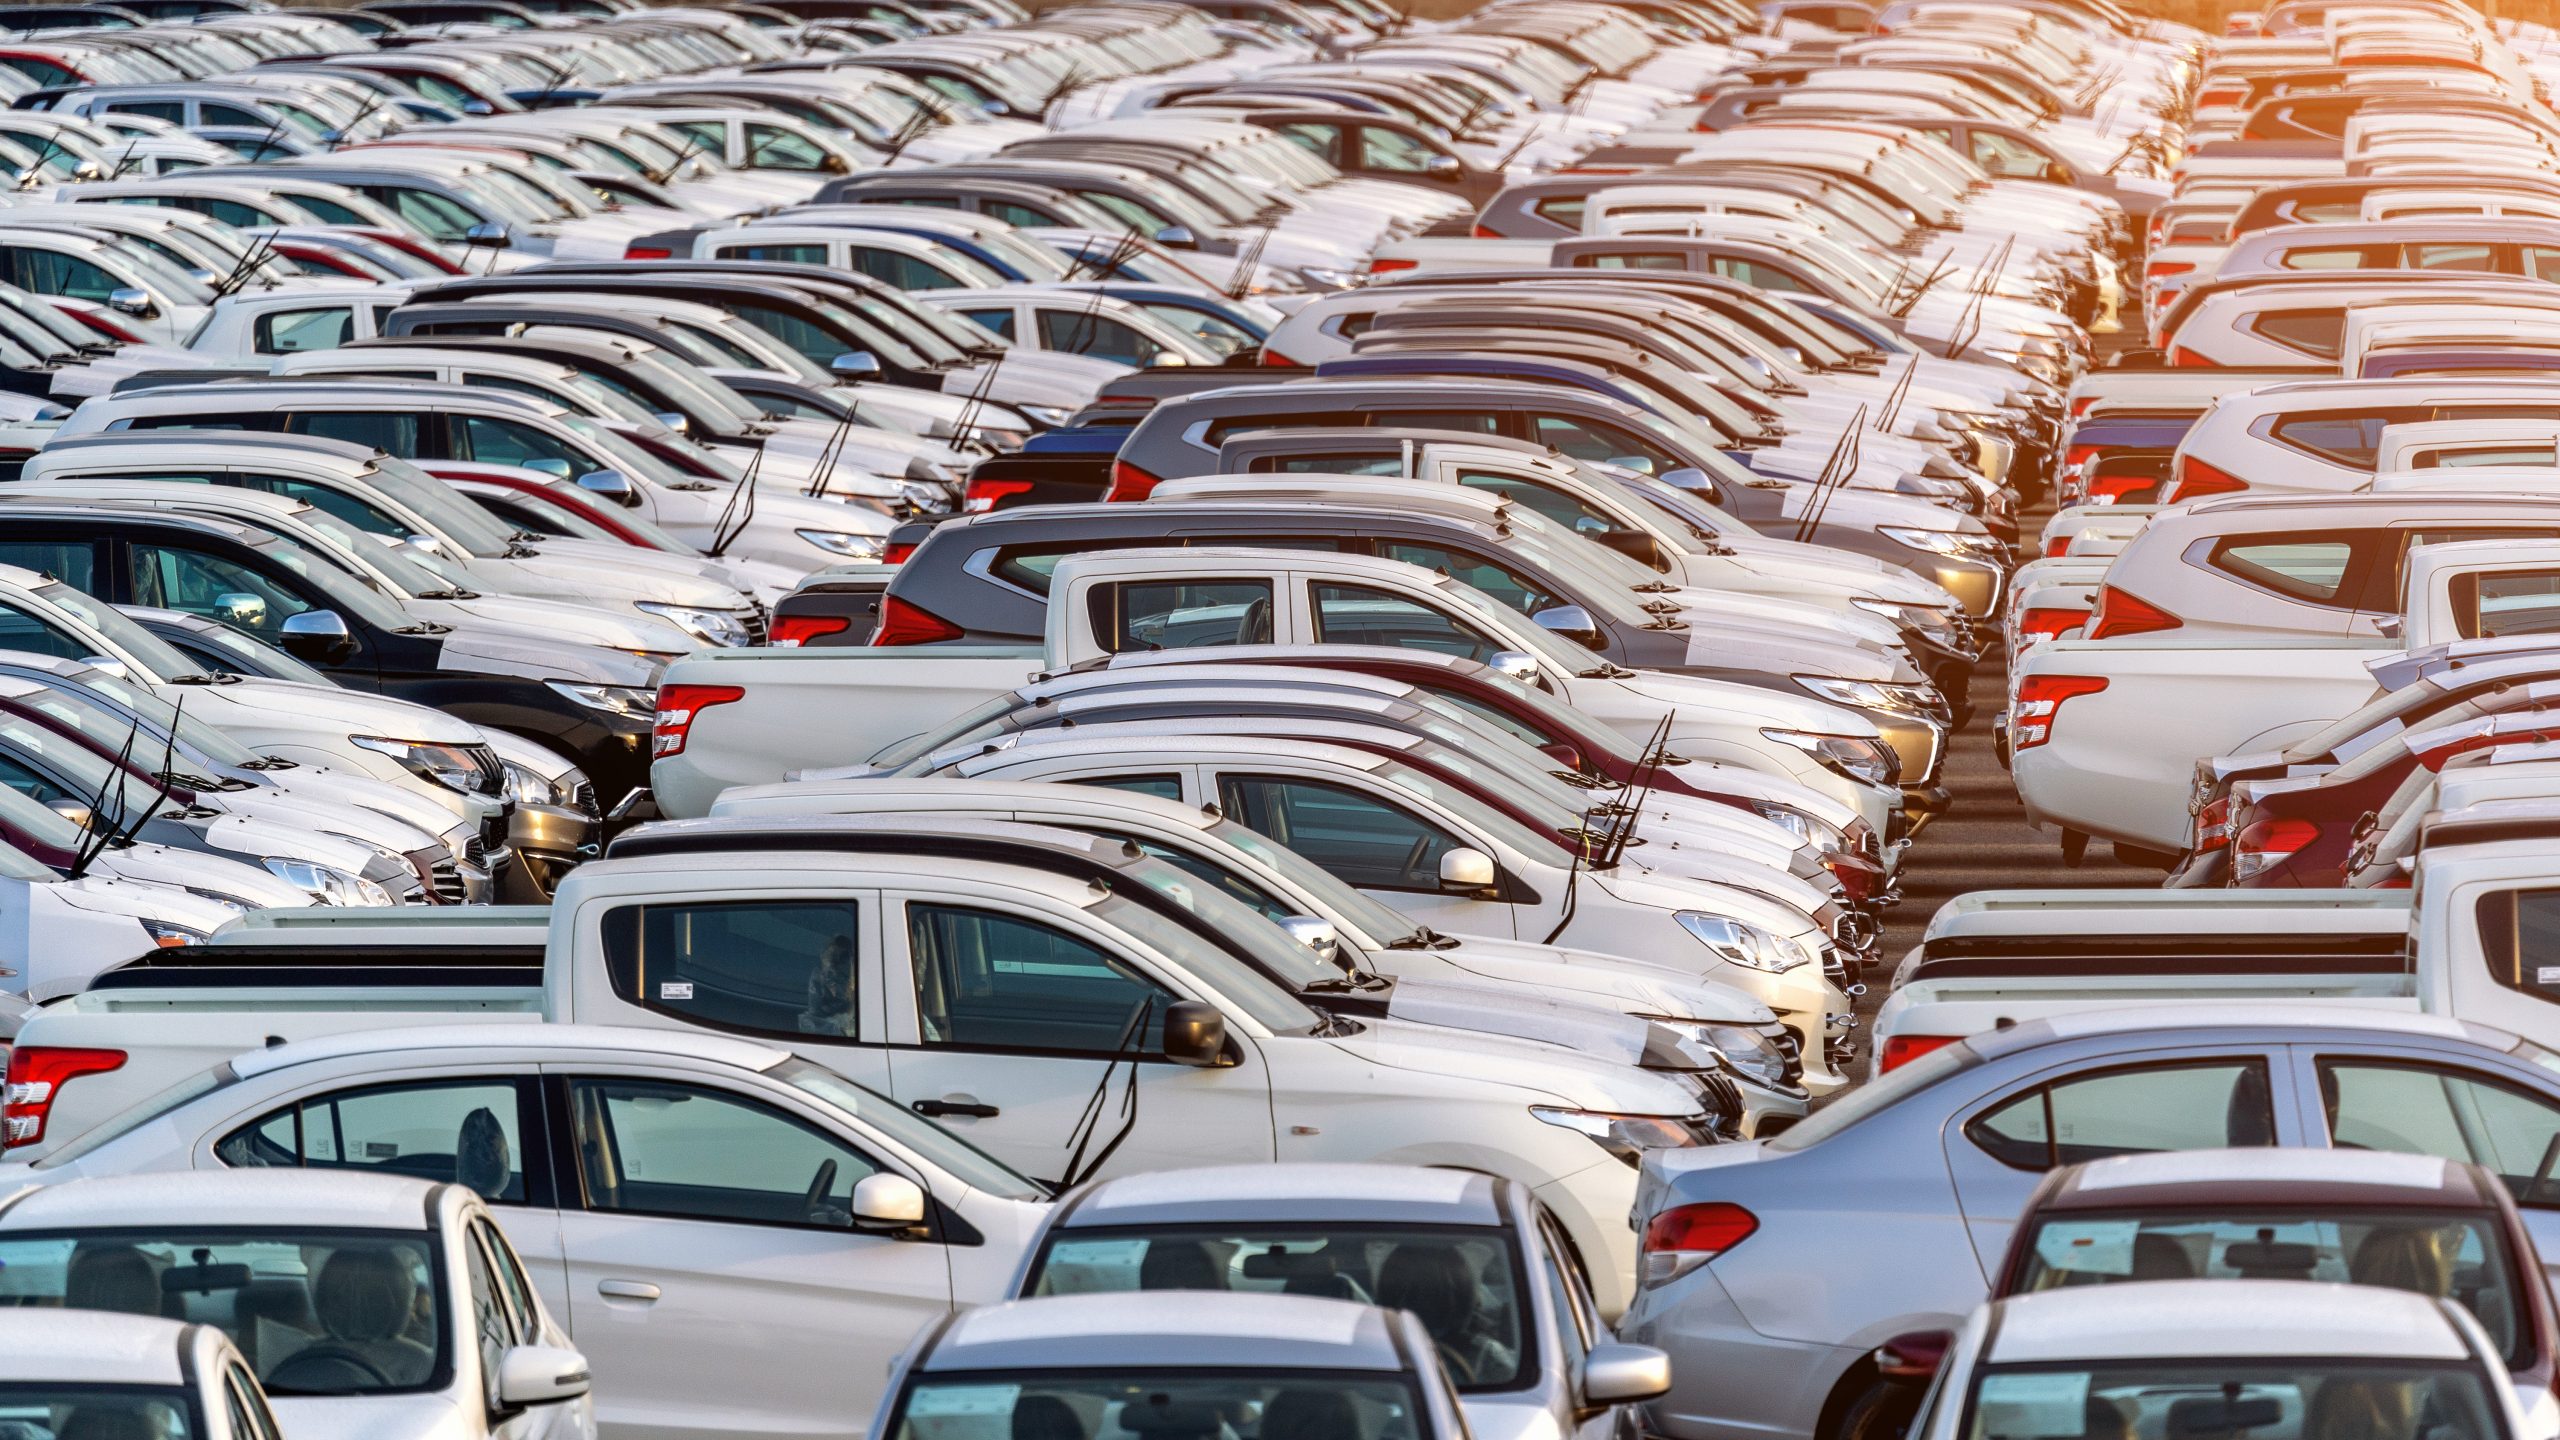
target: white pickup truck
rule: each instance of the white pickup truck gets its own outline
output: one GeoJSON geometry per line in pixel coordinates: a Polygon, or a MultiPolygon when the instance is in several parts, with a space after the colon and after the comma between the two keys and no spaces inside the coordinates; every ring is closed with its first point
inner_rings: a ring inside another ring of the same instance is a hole
{"type": "Polygon", "coordinates": [[[1283,645],[1316,645],[1329,639],[1314,597],[1319,587],[1357,587],[1376,616],[1352,642],[1414,645],[1446,654],[1462,643],[1534,680],[1549,693],[1644,744],[1667,716],[1669,754],[1790,779],[1851,805],[1881,834],[1901,801],[1897,791],[1853,773],[1861,755],[1883,744],[1872,722],[1843,708],[1760,688],[1613,666],[1446,575],[1388,559],[1306,551],[1152,548],[1076,555],[1060,563],[1052,576],[1043,647],[917,646],[697,651],[671,664],[660,686],[651,789],[663,815],[702,816],[730,786],[777,782],[797,771],[854,765],[1038,677],[1101,660],[1117,650],[1095,606],[1140,585],[1233,594],[1254,586],[1269,597],[1269,639],[1283,645]]]}
{"type": "Polygon", "coordinates": [[[1898,969],[1894,990],[1877,1015],[1873,1044],[1879,1073],[1952,1041],[2060,1013],[2098,1009],[2281,999],[2423,1011],[2494,1026],[2560,1050],[2560,869],[2547,838],[2430,847],[2417,856],[2412,890],[2096,890],[1979,892],[1944,906],[1898,969]]]}
{"type": "Polygon", "coordinates": [[[2560,579],[2560,545],[2544,539],[2417,546],[2408,551],[2403,608],[2394,638],[2322,638],[2299,635],[2190,637],[2175,630],[2102,639],[2059,638],[2023,651],[2012,676],[2006,731],[2007,755],[2030,819],[2166,858],[2187,850],[2191,839],[2190,790],[2196,762],[2216,756],[2275,749],[2370,700],[2379,688],[2370,666],[2425,647],[2480,636],[2484,602],[2494,610],[2501,590],[2524,596],[2560,579]]]}

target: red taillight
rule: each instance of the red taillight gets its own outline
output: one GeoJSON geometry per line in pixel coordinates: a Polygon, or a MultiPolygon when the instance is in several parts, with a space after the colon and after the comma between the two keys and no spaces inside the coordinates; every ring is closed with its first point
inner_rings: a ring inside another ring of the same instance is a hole
{"type": "Polygon", "coordinates": [[[1503,238],[1499,232],[1478,221],[1471,226],[1470,238],[1503,238]]]}
{"type": "Polygon", "coordinates": [[[1880,1072],[1888,1072],[1934,1051],[1954,1043],[1964,1037],[1952,1035],[1922,1035],[1900,1034],[1888,1038],[1879,1059],[1880,1072]]]}
{"type": "Polygon", "coordinates": [[[673,258],[673,251],[668,248],[633,244],[626,248],[625,260],[656,260],[673,258]]]}
{"type": "Polygon", "coordinates": [[[2218,363],[2186,347],[2178,346],[2171,350],[2168,363],[2173,367],[2216,367],[2218,363]]]}
{"type": "Polygon", "coordinates": [[[847,631],[851,625],[850,617],[819,615],[776,616],[771,628],[770,644],[781,647],[800,647],[817,638],[847,631]]]}
{"type": "Polygon", "coordinates": [[[1304,368],[1300,362],[1270,348],[1266,344],[1259,352],[1258,363],[1264,366],[1304,368]]]}
{"type": "Polygon", "coordinates": [[[2177,629],[2183,625],[2179,618],[2111,585],[2102,585],[2084,633],[2086,638],[2096,640],[2177,629]]]}
{"type": "Polygon", "coordinates": [[[874,647],[937,643],[960,638],[965,632],[959,627],[911,603],[892,595],[884,595],[878,625],[869,642],[874,647]]]}
{"type": "Polygon", "coordinates": [[[2232,798],[2226,794],[2209,801],[2197,812],[2192,848],[2201,853],[2223,847],[2231,838],[2232,798]]]}
{"type": "Polygon", "coordinates": [[[2101,677],[2050,675],[2023,677],[2010,712],[2010,745],[2012,754],[2047,743],[2053,721],[2066,700],[2106,690],[2110,681],[2101,677]]]}
{"type": "Polygon", "coordinates": [[[2140,503],[2126,498],[2134,493],[2154,489],[2160,482],[2152,477],[2135,474],[2095,478],[2088,482],[2083,500],[2083,504],[2106,505],[2140,503]]]}
{"type": "Polygon", "coordinates": [[[668,758],[682,753],[688,740],[690,727],[704,709],[741,700],[745,691],[739,686],[678,684],[660,686],[653,726],[653,758],[668,758]]]}
{"type": "Polygon", "coordinates": [[[1161,482],[1160,478],[1123,459],[1114,462],[1110,487],[1103,498],[1107,503],[1145,500],[1161,482]]]}
{"type": "Polygon", "coordinates": [[[917,548],[917,542],[907,541],[891,541],[885,548],[881,563],[888,565],[904,564],[914,553],[917,548]]]}
{"type": "Polygon", "coordinates": [[[1661,1284],[1684,1273],[1741,1243],[1757,1230],[1757,1217],[1743,1207],[1727,1202],[1702,1202],[1677,1206],[1657,1214],[1646,1224],[1641,1241],[1640,1282],[1647,1285],[1661,1284]]]}
{"type": "Polygon", "coordinates": [[[1372,260],[1368,270],[1369,274],[1375,275],[1418,268],[1418,262],[1414,260],[1379,257],[1372,260]]]}
{"type": "Polygon", "coordinates": [[[2071,607],[2030,607],[2023,612],[2017,624],[2020,634],[2049,640],[2082,625],[2088,620],[2089,611],[2071,607]]]}
{"type": "Polygon", "coordinates": [[[2094,445],[2074,445],[2067,450],[2064,461],[2064,469],[2077,469],[2096,457],[2102,447],[2094,445]]]}
{"type": "Polygon", "coordinates": [[[2153,261],[2145,266],[2144,277],[2147,280],[2191,272],[2196,268],[2195,263],[2187,262],[2153,261]]]}
{"type": "Polygon", "coordinates": [[[2267,819],[2254,822],[2242,829],[2233,841],[2233,876],[2235,880],[2248,880],[2281,863],[2318,838],[2322,830],[2315,822],[2299,819],[2267,819]]]}
{"type": "Polygon", "coordinates": [[[2046,558],[2059,558],[2065,556],[2073,537],[2067,534],[2059,534],[2047,540],[2043,553],[2046,558]]]}
{"type": "Polygon", "coordinates": [[[963,507],[967,513],[984,513],[994,510],[1006,499],[1030,492],[1034,487],[1034,481],[1018,479],[983,479],[970,481],[965,491],[963,507]]]}
{"type": "Polygon", "coordinates": [[[2073,419],[2083,418],[2099,397],[2093,394],[2076,397],[2070,403],[2070,413],[2073,419]]]}
{"type": "Polygon", "coordinates": [[[0,1148],[17,1148],[42,1142],[51,1108],[65,1082],[78,1076],[116,1071],[126,1065],[127,1052],[113,1049],[37,1046],[21,1046],[11,1051],[6,1069],[5,1104],[0,1104],[0,1148]]]}
{"type": "Polygon", "coordinates": [[[2244,491],[2249,488],[2248,483],[2190,455],[2180,458],[2176,482],[2163,498],[2164,503],[2177,504],[2217,495],[2244,491]]]}

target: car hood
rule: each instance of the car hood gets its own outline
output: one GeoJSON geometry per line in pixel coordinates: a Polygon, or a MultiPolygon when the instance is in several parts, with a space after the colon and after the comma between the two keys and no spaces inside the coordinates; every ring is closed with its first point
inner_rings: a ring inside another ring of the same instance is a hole
{"type": "Polygon", "coordinates": [[[1499,1395],[1460,1395],[1460,1403],[1472,1440],[1565,1440],[1554,1413],[1540,1399],[1537,1391],[1499,1395]]]}
{"type": "Polygon", "coordinates": [[[404,609],[423,618],[485,632],[512,634],[545,641],[552,647],[565,650],[564,662],[575,664],[575,651],[591,646],[626,652],[685,653],[699,647],[694,639],[669,623],[648,615],[559,600],[483,592],[466,599],[409,599],[401,602],[404,609]]]}
{"type": "MultiPolygon", "coordinates": [[[[475,620],[456,624],[442,639],[437,668],[441,670],[654,689],[663,666],[657,661],[599,644],[563,644],[557,636],[546,637],[538,626],[497,626],[475,620]]],[[[675,649],[682,653],[696,648],[688,636],[675,649]]],[[[456,743],[477,743],[481,738],[475,726],[470,738],[456,743]]]]}
{"type": "Polygon", "coordinates": [[[1697,708],[1717,715],[1726,723],[1747,723],[1864,738],[1880,738],[1882,732],[1861,714],[1806,696],[1801,698],[1781,691],[1650,671],[1639,671],[1610,681],[1646,699],[1665,704],[1697,708]]]}
{"type": "Polygon", "coordinates": [[[257,864],[145,842],[107,851],[95,862],[95,871],[112,877],[205,892],[264,908],[308,908],[315,903],[308,893],[280,879],[257,864]]]}
{"type": "Polygon", "coordinates": [[[1768,1007],[1738,988],[1644,961],[1584,949],[1469,936],[1454,948],[1435,953],[1467,972],[1557,985],[1589,994],[1595,1003],[1616,1002],[1630,1013],[1748,1025],[1765,1025],[1776,1018],[1768,1007]]]}
{"type": "Polygon", "coordinates": [[[625,558],[607,560],[559,549],[546,542],[522,555],[472,560],[471,571],[504,583],[506,594],[603,602],[611,600],[646,601],[717,610],[743,609],[747,599],[733,587],[707,575],[691,562],[662,566],[645,558],[657,553],[624,546],[625,558]]]}
{"type": "Polygon", "coordinates": [[[1107,381],[1133,372],[1130,366],[1084,356],[1055,352],[1016,352],[1009,352],[995,364],[992,381],[986,379],[987,364],[972,365],[945,373],[941,387],[944,392],[963,396],[977,393],[984,382],[988,399],[1010,404],[1026,404],[1074,409],[1089,403],[1107,381]]]}
{"type": "Polygon", "coordinates": [[[1521,1092],[1525,1103],[1549,1103],[1622,1113],[1690,1114],[1700,1107],[1693,1087],[1613,1061],[1580,1056],[1559,1045],[1399,1020],[1362,1017],[1357,1032],[1324,1041],[1363,1061],[1388,1069],[1417,1072],[1521,1092]]]}
{"type": "Polygon", "coordinates": [[[1506,1036],[1566,1047],[1578,1054],[1603,1058],[1625,1066],[1643,1062],[1651,1030],[1647,1021],[1597,1006],[1566,1001],[1513,986],[1475,982],[1407,978],[1397,982],[1388,998],[1388,1015],[1396,1020],[1490,1036],[1506,1036]]]}
{"type": "MultiPolygon", "coordinates": [[[[332,686],[251,677],[220,686],[180,687],[164,696],[174,702],[183,693],[193,709],[195,696],[209,694],[246,706],[252,706],[278,717],[291,716],[299,728],[333,729],[345,734],[385,736],[421,742],[466,745],[480,741],[478,727],[433,708],[385,697],[370,696],[332,686]]],[[[223,717],[205,711],[205,718],[215,723],[226,723],[223,717]]]]}

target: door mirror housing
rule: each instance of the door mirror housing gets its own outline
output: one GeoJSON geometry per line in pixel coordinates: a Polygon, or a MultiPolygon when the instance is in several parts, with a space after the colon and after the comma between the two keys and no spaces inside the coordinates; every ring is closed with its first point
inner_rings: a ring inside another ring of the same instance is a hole
{"type": "Polygon", "coordinates": [[[1438,888],[1444,893],[1471,896],[1479,896],[1494,889],[1498,882],[1498,870],[1492,857],[1480,850],[1460,846],[1445,852],[1440,859],[1438,869],[1438,888]]]}
{"type": "Polygon", "coordinates": [[[1181,225],[1169,225],[1157,230],[1153,237],[1156,243],[1167,248],[1189,250],[1197,248],[1198,242],[1196,235],[1189,227],[1181,225]]]}
{"type": "Polygon", "coordinates": [[[1704,471],[1695,467],[1683,466],[1664,471],[1658,478],[1667,483],[1685,491],[1707,494],[1712,494],[1714,488],[1712,480],[1704,471]]]}
{"type": "Polygon", "coordinates": [[[214,603],[218,618],[226,623],[245,628],[259,628],[263,626],[268,608],[265,597],[247,592],[226,592],[216,596],[214,603]]]}
{"type": "Polygon", "coordinates": [[[131,679],[130,670],[123,660],[103,655],[82,656],[78,663],[84,666],[103,671],[120,679],[131,679]]]}
{"type": "Polygon", "coordinates": [[[902,1229],[924,1224],[927,1211],[927,1198],[921,1187],[907,1177],[883,1171],[867,1176],[855,1184],[851,1199],[851,1216],[855,1227],[866,1229],[902,1229]]]}
{"type": "Polygon", "coordinates": [[[1651,569],[1661,570],[1667,568],[1660,546],[1651,535],[1641,530],[1621,528],[1602,531],[1593,536],[1599,543],[1651,569]]]}
{"type": "Polygon", "coordinates": [[[496,249],[509,247],[512,241],[504,227],[491,222],[481,222],[467,228],[461,240],[467,247],[496,249]]]}
{"type": "Polygon", "coordinates": [[[1463,175],[1465,167],[1458,157],[1444,153],[1431,155],[1424,162],[1423,173],[1435,179],[1449,180],[1458,178],[1463,175]]]}
{"type": "Polygon", "coordinates": [[[1163,1048],[1165,1058],[1180,1064],[1203,1068],[1217,1067],[1228,1062],[1225,1051],[1226,1029],[1224,1015],[1209,1003],[1193,1000],[1175,1001],[1168,1007],[1164,1021],[1163,1048]]]}
{"type": "Polygon", "coordinates": [[[1670,1359],[1664,1351],[1650,1346],[1621,1343],[1595,1344],[1584,1360],[1582,1386],[1584,1402],[1594,1406],[1635,1402],[1654,1398],[1669,1392],[1672,1377],[1670,1359]]]}
{"type": "Polygon", "coordinates": [[[863,381],[876,380],[882,373],[881,364],[875,355],[868,351],[849,351],[835,357],[829,364],[829,371],[841,379],[863,381]]]}
{"type": "Polygon", "coordinates": [[[579,475],[575,483],[580,489],[599,495],[627,508],[636,508],[640,502],[638,492],[632,481],[619,470],[601,469],[579,475]]]}
{"type": "Polygon", "coordinates": [[[1537,612],[1531,618],[1540,626],[1596,651],[1603,647],[1604,638],[1595,618],[1583,607],[1572,605],[1561,605],[1537,612]]]}
{"type": "Polygon", "coordinates": [[[573,473],[573,467],[565,460],[549,457],[529,459],[522,468],[553,476],[559,479],[570,479],[573,473]]]}
{"type": "Polygon", "coordinates": [[[122,287],[111,291],[107,302],[110,308],[120,313],[140,318],[156,318],[160,312],[155,298],[148,289],[140,287],[122,287]]]}
{"type": "Polygon", "coordinates": [[[1512,650],[1494,652],[1484,662],[1493,669],[1513,679],[1526,683],[1535,684],[1540,674],[1536,657],[1528,652],[1512,650]]]}
{"type": "Polygon", "coordinates": [[[355,654],[356,644],[344,619],[332,610],[313,610],[287,617],[280,627],[280,643],[287,652],[308,663],[330,665],[340,664],[355,654]]]}
{"type": "Polygon", "coordinates": [[[1934,1379],[1955,1339],[1952,1331],[1935,1330],[1896,1335],[1873,1353],[1873,1362],[1880,1376],[1890,1381],[1925,1386],[1934,1379]]]}
{"type": "Polygon", "coordinates": [[[1340,940],[1338,932],[1331,922],[1318,917],[1302,915],[1291,915],[1280,918],[1279,925],[1290,937],[1328,963],[1338,963],[1340,940]]]}
{"type": "Polygon", "coordinates": [[[472,98],[464,101],[461,107],[464,114],[471,116],[486,116],[494,113],[495,108],[492,103],[484,99],[472,98]]]}
{"type": "Polygon", "coordinates": [[[500,1410],[511,1415],[535,1406],[564,1402],[588,1395],[592,1387],[590,1368],[581,1352],[563,1347],[540,1345],[519,1345],[506,1350],[500,1358],[496,1380],[496,1404],[500,1410]]]}
{"type": "Polygon", "coordinates": [[[662,411],[653,413],[653,418],[670,430],[680,435],[688,434],[690,425],[689,417],[681,411],[662,411]]]}
{"type": "Polygon", "coordinates": [[[46,802],[48,808],[84,829],[94,828],[96,821],[95,813],[90,805],[73,797],[63,796],[46,802]]]}

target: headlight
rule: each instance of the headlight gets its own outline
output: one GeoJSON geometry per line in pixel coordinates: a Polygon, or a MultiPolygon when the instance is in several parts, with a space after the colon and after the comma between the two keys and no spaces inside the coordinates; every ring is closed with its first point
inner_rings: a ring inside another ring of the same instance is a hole
{"type": "Polygon", "coordinates": [[[546,685],[555,693],[585,707],[628,718],[654,719],[656,706],[656,691],[652,688],[603,685],[563,681],[546,681],[546,685]]]}
{"type": "Polygon", "coordinates": [[[494,794],[496,788],[470,748],[458,745],[408,741],[383,737],[350,736],[351,744],[391,757],[412,774],[465,794],[494,794]]]}
{"type": "Polygon", "coordinates": [[[1706,1143],[1713,1131],[1706,1116],[1646,1116],[1532,1106],[1529,1113],[1542,1122],[1580,1132],[1631,1167],[1638,1166],[1646,1150],[1681,1148],[1706,1143]]]}
{"type": "Polygon", "coordinates": [[[666,621],[707,645],[725,647],[741,647],[751,644],[752,636],[744,620],[728,611],[687,606],[664,602],[642,601],[636,602],[636,608],[666,621]]]}
{"type": "Polygon", "coordinates": [[[1350,271],[1323,266],[1306,266],[1298,268],[1298,273],[1304,278],[1316,284],[1338,289],[1346,289],[1360,284],[1362,277],[1350,271]]]}
{"type": "Polygon", "coordinates": [[[1074,412],[1071,407],[1016,404],[1013,408],[1039,425],[1052,428],[1064,425],[1074,412]]]}
{"type": "Polygon", "coordinates": [[[1898,783],[1899,761],[1892,749],[1881,741],[1855,737],[1819,734],[1776,728],[1764,728],[1760,732],[1764,738],[1798,749],[1835,774],[1872,785],[1891,786],[1898,783]]]}
{"type": "Polygon", "coordinates": [[[1804,946],[1747,924],[1700,912],[1682,911],[1675,916],[1680,925],[1724,960],[1749,968],[1770,973],[1782,973],[1814,961],[1804,946]]]}
{"type": "Polygon", "coordinates": [[[899,482],[900,500],[913,511],[923,514],[941,514],[951,509],[952,493],[948,486],[936,482],[910,479],[899,482]]]}
{"type": "Polygon", "coordinates": [[[344,906],[389,906],[395,903],[387,891],[374,882],[316,862],[278,856],[263,858],[264,867],[278,878],[308,893],[321,904],[344,906]]]}
{"type": "Polygon", "coordinates": [[[1815,835],[1812,818],[1790,807],[1766,801],[1754,801],[1750,807],[1759,817],[1779,826],[1800,842],[1814,843],[1815,835]]]}
{"type": "Polygon", "coordinates": [[[207,938],[205,932],[163,921],[145,919],[140,922],[157,947],[167,948],[200,943],[207,938]]]}
{"type": "Polygon", "coordinates": [[[1954,648],[1958,642],[1957,630],[1949,613],[1936,607],[1870,598],[1855,598],[1850,602],[1857,608],[1915,630],[1944,646],[1954,648]]]}
{"type": "Polygon", "coordinates": [[[1998,543],[1987,535],[1977,536],[1966,532],[1930,530],[1896,526],[1878,526],[1878,533],[1902,546],[1948,557],[1984,560],[1998,558],[1998,543]]]}
{"type": "Polygon", "coordinates": [[[801,528],[793,531],[799,538],[819,549],[837,557],[865,562],[876,562],[885,554],[886,544],[884,537],[801,528]]]}
{"type": "Polygon", "coordinates": [[[1696,1042],[1714,1049],[1740,1074],[1766,1085],[1788,1087],[1786,1054],[1774,1043],[1750,1027],[1705,1021],[1656,1017],[1646,1017],[1696,1042]]]}
{"type": "Polygon", "coordinates": [[[1798,675],[1794,677],[1798,684],[1820,698],[1846,706],[1920,716],[1938,713],[1944,705],[1933,687],[1846,679],[1831,677],[1798,675]]]}
{"type": "Polygon", "coordinates": [[[551,805],[558,803],[558,792],[549,780],[525,767],[513,762],[506,762],[504,766],[505,780],[505,794],[520,804],[551,805]]]}

